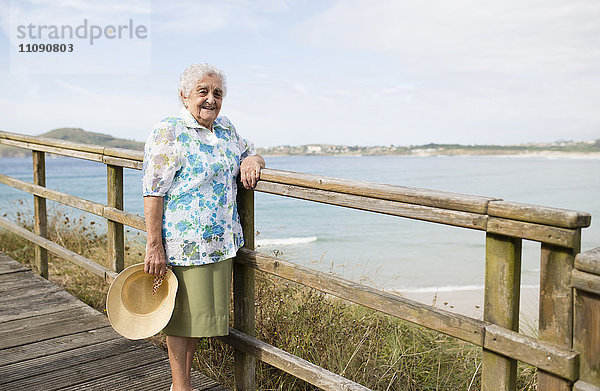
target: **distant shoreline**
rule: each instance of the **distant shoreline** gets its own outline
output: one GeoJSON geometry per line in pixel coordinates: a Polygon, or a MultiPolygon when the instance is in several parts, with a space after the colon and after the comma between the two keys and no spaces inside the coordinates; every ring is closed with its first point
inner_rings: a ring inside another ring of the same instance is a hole
{"type": "Polygon", "coordinates": [[[393,156],[416,157],[458,157],[469,156],[492,157],[523,158],[537,157],[556,158],[591,159],[600,159],[600,152],[573,152],[551,151],[525,152],[498,152],[492,153],[488,151],[474,152],[448,153],[431,152],[423,153],[415,153],[363,154],[306,154],[281,154],[259,151],[260,154],[266,157],[297,156],[353,156],[357,157],[372,156],[393,156]]]}
{"type": "Polygon", "coordinates": [[[600,139],[592,142],[569,142],[541,143],[514,145],[471,145],[449,144],[430,144],[415,146],[397,146],[393,145],[383,146],[356,146],[321,144],[309,144],[298,146],[280,146],[257,148],[258,153],[265,156],[519,156],[572,157],[588,157],[596,158],[600,157],[600,139]]]}
{"type": "MultiPolygon", "coordinates": [[[[449,152],[445,153],[441,152],[392,153],[369,154],[343,153],[323,153],[317,154],[313,153],[297,154],[287,153],[289,154],[266,152],[258,149],[258,153],[266,157],[299,156],[329,156],[350,157],[379,156],[393,156],[416,157],[466,157],[464,156],[519,158],[530,158],[534,157],[553,158],[584,159],[600,159],[600,152],[580,152],[550,151],[507,152],[501,151],[495,152],[487,151],[449,152]]],[[[30,150],[15,151],[9,154],[2,154],[0,149],[0,158],[22,158],[31,157],[30,150]]],[[[60,155],[55,155],[48,153],[48,157],[60,157],[60,155]]]]}
{"type": "MultiPolygon", "coordinates": [[[[264,156],[426,156],[490,156],[588,158],[600,159],[600,138],[593,141],[561,141],[541,143],[527,143],[515,145],[499,145],[473,144],[469,145],[432,143],[421,145],[414,145],[402,146],[398,145],[358,146],[329,144],[281,145],[270,147],[257,147],[257,152],[264,156]]],[[[142,151],[145,143],[114,137],[106,134],[89,132],[79,128],[59,128],[37,136],[41,137],[73,142],[111,147],[115,147],[142,151]]],[[[0,157],[24,157],[31,156],[31,151],[0,143],[0,157]]]]}

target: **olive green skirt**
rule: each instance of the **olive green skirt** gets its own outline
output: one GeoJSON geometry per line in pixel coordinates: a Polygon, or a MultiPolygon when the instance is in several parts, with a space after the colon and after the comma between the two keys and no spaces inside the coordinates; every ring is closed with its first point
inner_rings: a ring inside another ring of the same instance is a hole
{"type": "Polygon", "coordinates": [[[227,335],[229,328],[229,309],[233,258],[210,264],[194,266],[173,266],[172,270],[178,279],[178,288],[175,301],[175,306],[171,319],[162,332],[168,335],[187,337],[207,337],[227,335]]]}

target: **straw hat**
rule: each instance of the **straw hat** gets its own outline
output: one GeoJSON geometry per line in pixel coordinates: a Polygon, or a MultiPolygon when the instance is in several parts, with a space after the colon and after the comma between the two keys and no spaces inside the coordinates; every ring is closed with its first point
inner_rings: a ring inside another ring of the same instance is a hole
{"type": "Polygon", "coordinates": [[[155,276],[145,273],[143,263],[128,267],[120,273],[110,286],[107,297],[106,307],[109,320],[114,329],[120,334],[129,339],[142,339],[155,335],[166,326],[170,319],[174,308],[176,292],[178,287],[178,280],[172,271],[168,269],[162,282],[154,294],[153,287],[155,276]]]}

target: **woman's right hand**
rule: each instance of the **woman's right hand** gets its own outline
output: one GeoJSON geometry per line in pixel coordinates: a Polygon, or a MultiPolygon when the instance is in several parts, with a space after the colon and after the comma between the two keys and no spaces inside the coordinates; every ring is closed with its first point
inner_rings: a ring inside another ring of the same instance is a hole
{"type": "Polygon", "coordinates": [[[166,265],[167,267],[165,251],[162,243],[155,245],[148,243],[146,247],[146,253],[144,261],[144,269],[146,273],[154,275],[164,275],[166,272],[166,265]]]}

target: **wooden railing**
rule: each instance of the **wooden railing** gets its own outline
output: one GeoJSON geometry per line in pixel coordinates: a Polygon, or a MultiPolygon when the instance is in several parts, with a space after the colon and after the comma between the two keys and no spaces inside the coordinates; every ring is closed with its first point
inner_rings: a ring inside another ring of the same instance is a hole
{"type": "MultiPolygon", "coordinates": [[[[264,169],[255,190],[262,192],[391,215],[478,230],[486,232],[486,259],[483,321],[432,307],[411,300],[254,251],[254,192],[240,188],[238,196],[245,246],[238,252],[234,268],[234,326],[227,337],[220,338],[235,348],[235,375],[237,388],[243,390],[255,389],[254,372],[256,358],[326,390],[363,390],[367,388],[254,338],[254,270],[266,272],[469,342],[483,349],[482,390],[516,390],[517,360],[538,367],[538,390],[600,391],[600,248],[580,254],[581,229],[590,225],[591,216],[586,213],[517,203],[491,198],[398,186],[370,183],[269,169],[264,169]],[[537,339],[518,333],[521,257],[521,243],[524,238],[541,243],[539,334],[537,339]]],[[[124,265],[123,224],[145,231],[144,217],[123,211],[123,167],[141,170],[143,154],[136,151],[81,144],[0,131],[0,144],[33,150],[34,179],[32,184],[0,174],[0,182],[33,194],[35,211],[35,234],[1,218],[0,225],[36,243],[36,264],[40,274],[47,276],[47,251],[68,259],[111,282],[124,265]],[[108,249],[109,269],[70,251],[46,239],[45,199],[53,200],[105,218],[108,222],[108,249]],[[107,165],[108,201],[106,205],[45,188],[44,156],[45,152],[101,162],[107,165]]]]}

